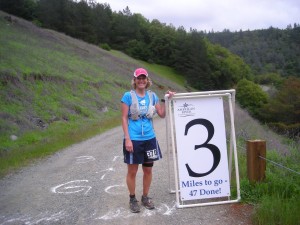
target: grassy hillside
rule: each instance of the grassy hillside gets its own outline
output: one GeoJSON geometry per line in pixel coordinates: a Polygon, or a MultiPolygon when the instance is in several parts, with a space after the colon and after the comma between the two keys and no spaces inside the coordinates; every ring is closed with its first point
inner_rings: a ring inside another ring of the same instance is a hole
{"type": "MultiPolygon", "coordinates": [[[[165,91],[169,89],[180,91],[185,91],[182,84],[183,80],[179,75],[175,75],[171,69],[157,65],[143,64],[117,51],[107,52],[98,47],[50,30],[42,29],[27,21],[11,16],[9,19],[7,14],[0,12],[0,50],[1,54],[0,63],[0,134],[0,156],[6,156],[16,149],[24,148],[33,145],[57,142],[58,148],[80,140],[113,126],[120,125],[120,100],[124,91],[131,89],[130,83],[134,69],[145,65],[149,72],[154,84],[151,89],[162,96],[165,91]],[[168,74],[167,78],[160,76],[160,72],[168,74]],[[77,136],[76,132],[85,133],[77,136]]],[[[44,150],[44,154],[52,150],[44,150]]]]}

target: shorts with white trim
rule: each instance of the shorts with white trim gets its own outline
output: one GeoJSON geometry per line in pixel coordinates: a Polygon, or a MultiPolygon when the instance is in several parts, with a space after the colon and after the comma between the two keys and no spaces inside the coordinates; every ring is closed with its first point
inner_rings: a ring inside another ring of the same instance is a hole
{"type": "Polygon", "coordinates": [[[156,161],[162,158],[161,150],[157,141],[156,138],[152,138],[154,139],[140,141],[132,140],[133,148],[133,152],[128,152],[125,147],[125,138],[123,141],[123,147],[124,163],[131,164],[142,164],[144,163],[156,161]]]}

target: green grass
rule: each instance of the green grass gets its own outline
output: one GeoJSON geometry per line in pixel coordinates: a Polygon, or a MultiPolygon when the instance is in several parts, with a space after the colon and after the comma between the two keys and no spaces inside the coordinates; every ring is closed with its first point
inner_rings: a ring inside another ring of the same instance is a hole
{"type": "Polygon", "coordinates": [[[37,160],[50,155],[72,144],[85,140],[121,124],[120,118],[120,114],[115,113],[100,120],[93,120],[89,121],[68,123],[59,121],[52,124],[48,129],[43,132],[37,131],[28,132],[15,142],[14,145],[9,145],[11,151],[2,151],[0,157],[0,177],[19,169],[37,160]]]}
{"type": "Polygon", "coordinates": [[[171,80],[179,85],[183,86],[185,85],[185,81],[184,77],[180,74],[179,74],[172,68],[166,66],[155,64],[151,64],[143,61],[139,61],[142,65],[155,73],[159,74],[163,74],[163,77],[169,80],[171,80]]]}
{"type": "MultiPolygon", "coordinates": [[[[29,33],[11,26],[7,26],[3,20],[0,20],[1,35],[0,38],[0,48],[1,56],[0,71],[4,71],[9,68],[10,73],[15,74],[28,74],[32,73],[63,77],[66,79],[73,79],[95,81],[103,79],[105,75],[103,71],[97,63],[97,60],[89,60],[90,56],[85,58],[85,56],[80,54],[76,54],[77,48],[69,45],[58,44],[54,45],[52,40],[42,39],[34,34],[29,33]],[[10,54],[12,52],[15,54],[10,54]]],[[[109,77],[105,77],[105,79],[109,79],[109,77]]]]}
{"type": "MultiPolygon", "coordinates": [[[[275,224],[280,225],[296,225],[300,224],[300,217],[299,213],[300,207],[300,181],[299,174],[290,171],[282,168],[271,163],[267,162],[266,174],[266,178],[263,182],[259,182],[254,184],[249,182],[249,181],[245,175],[245,169],[242,173],[241,178],[241,193],[242,201],[249,204],[253,204],[255,209],[253,217],[253,223],[259,225],[271,225],[275,224]]],[[[300,159],[300,155],[299,150],[291,145],[290,151],[290,155],[283,156],[274,151],[267,151],[267,159],[271,160],[295,171],[300,171],[300,167],[299,163],[300,159]]],[[[246,168],[245,154],[241,154],[240,158],[245,158],[240,161],[241,167],[246,168]]]]}
{"type": "Polygon", "coordinates": [[[299,213],[300,207],[300,203],[299,205],[300,200],[299,195],[288,199],[283,198],[280,196],[263,196],[260,202],[255,209],[256,212],[253,220],[255,224],[262,225],[272,225],[276,224],[289,225],[296,225],[300,223],[300,217],[299,213]]]}

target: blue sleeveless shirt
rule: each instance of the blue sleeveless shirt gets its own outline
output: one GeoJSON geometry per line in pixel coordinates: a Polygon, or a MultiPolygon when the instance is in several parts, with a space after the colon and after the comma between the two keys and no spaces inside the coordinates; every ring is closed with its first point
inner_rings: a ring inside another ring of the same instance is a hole
{"type": "MultiPolygon", "coordinates": [[[[130,111],[129,109],[128,116],[128,128],[130,139],[140,141],[147,140],[151,139],[155,137],[155,134],[152,122],[153,121],[145,116],[148,111],[148,108],[150,101],[148,94],[148,92],[146,92],[145,96],[141,97],[137,95],[138,102],[138,106],[141,114],[141,118],[137,120],[132,120],[130,117],[130,111]]],[[[130,92],[125,92],[121,100],[121,102],[126,104],[129,108],[132,103],[131,95],[130,92]]],[[[153,105],[158,104],[159,100],[157,96],[154,92],[152,92],[153,96],[153,105]]]]}

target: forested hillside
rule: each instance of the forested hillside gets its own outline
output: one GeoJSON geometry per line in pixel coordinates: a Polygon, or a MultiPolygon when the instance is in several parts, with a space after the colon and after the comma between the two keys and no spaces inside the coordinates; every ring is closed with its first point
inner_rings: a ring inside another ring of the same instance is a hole
{"type": "Polygon", "coordinates": [[[256,74],[277,73],[285,77],[292,76],[300,77],[300,25],[295,23],[293,26],[289,25],[286,29],[282,30],[271,27],[268,29],[262,30],[231,32],[229,30],[225,30],[222,32],[211,32],[206,34],[206,36],[212,43],[219,44],[227,49],[243,58],[246,63],[250,65],[253,70],[256,74]]]}

